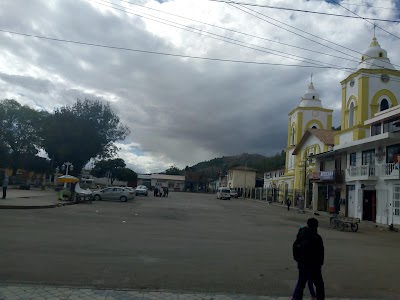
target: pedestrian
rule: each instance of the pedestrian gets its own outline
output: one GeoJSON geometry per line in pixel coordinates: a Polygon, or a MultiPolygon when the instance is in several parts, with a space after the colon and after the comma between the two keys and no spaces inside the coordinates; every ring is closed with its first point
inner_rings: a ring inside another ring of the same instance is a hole
{"type": "Polygon", "coordinates": [[[167,198],[169,193],[168,187],[165,187],[165,192],[164,192],[166,196],[167,198]]]}
{"type": "Polygon", "coordinates": [[[158,195],[158,189],[159,188],[155,187],[154,192],[154,197],[157,197],[158,195]]]}
{"type": "Polygon", "coordinates": [[[9,180],[8,176],[5,176],[2,183],[3,194],[2,199],[5,199],[6,197],[7,191],[9,180]]]}
{"type": "Polygon", "coordinates": [[[318,220],[314,218],[309,218],[307,222],[307,226],[299,230],[296,240],[293,245],[293,256],[298,265],[299,274],[297,283],[291,299],[294,300],[303,300],[303,293],[305,286],[308,281],[315,285],[316,290],[316,294],[311,296],[317,300],[324,300],[325,298],[324,282],[322,276],[321,269],[324,262],[324,251],[323,240],[317,231],[318,225],[318,220]]]}
{"type": "Polygon", "coordinates": [[[297,194],[295,204],[295,206],[298,206],[299,204],[300,194],[297,194]]]}
{"type": "Polygon", "coordinates": [[[290,211],[291,202],[290,198],[287,198],[286,205],[287,203],[288,211],[290,211]]]}

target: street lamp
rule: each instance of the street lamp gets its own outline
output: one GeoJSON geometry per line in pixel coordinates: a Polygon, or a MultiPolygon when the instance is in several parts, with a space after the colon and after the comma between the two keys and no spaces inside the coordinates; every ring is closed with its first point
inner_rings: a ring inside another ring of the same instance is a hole
{"type": "MultiPolygon", "coordinates": [[[[68,175],[68,171],[72,171],[73,169],[73,164],[70,162],[64,162],[62,166],[62,167],[63,172],[65,169],[66,173],[65,175],[68,175]]],[[[56,171],[58,174],[59,169],[57,166],[56,171]]],[[[64,184],[64,188],[66,188],[67,184],[65,182],[64,184]]]]}
{"type": "Polygon", "coordinates": [[[62,169],[63,171],[66,170],[66,174],[64,175],[68,175],[68,171],[70,170],[71,172],[73,169],[73,164],[69,162],[64,162],[62,166],[62,169]]]}

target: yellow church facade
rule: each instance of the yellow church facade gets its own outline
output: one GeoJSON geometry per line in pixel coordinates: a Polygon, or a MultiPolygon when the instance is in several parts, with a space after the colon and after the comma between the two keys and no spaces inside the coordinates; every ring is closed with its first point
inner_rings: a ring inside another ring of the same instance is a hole
{"type": "MultiPolygon", "coordinates": [[[[311,181],[317,172],[322,171],[322,167],[315,165],[315,161],[309,158],[315,155],[333,150],[335,146],[342,145],[368,137],[370,133],[370,126],[363,124],[384,108],[388,108],[398,105],[398,100],[400,96],[400,72],[394,68],[387,56],[387,52],[381,48],[375,36],[370,45],[360,58],[360,62],[356,71],[351,74],[341,81],[342,92],[341,107],[341,125],[339,130],[332,130],[332,109],[324,108],[312,81],[298,104],[288,115],[288,123],[286,157],[284,172],[267,172],[264,177],[264,188],[277,190],[277,200],[282,202],[289,198],[293,201],[297,194],[305,196],[308,204],[310,204],[312,187],[311,181]]],[[[333,160],[326,164],[335,164],[333,160]]],[[[341,162],[344,166],[348,162],[341,162]]]]}

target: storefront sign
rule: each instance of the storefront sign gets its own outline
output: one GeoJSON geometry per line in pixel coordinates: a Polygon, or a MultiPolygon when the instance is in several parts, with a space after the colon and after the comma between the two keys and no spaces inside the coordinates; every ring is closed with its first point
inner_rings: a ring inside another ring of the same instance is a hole
{"type": "Polygon", "coordinates": [[[316,172],[311,172],[309,175],[309,179],[313,180],[317,180],[320,179],[320,172],[318,171],[316,172]]]}
{"type": "Polygon", "coordinates": [[[321,171],[320,174],[320,180],[333,180],[335,177],[335,172],[333,171],[321,171]]]}

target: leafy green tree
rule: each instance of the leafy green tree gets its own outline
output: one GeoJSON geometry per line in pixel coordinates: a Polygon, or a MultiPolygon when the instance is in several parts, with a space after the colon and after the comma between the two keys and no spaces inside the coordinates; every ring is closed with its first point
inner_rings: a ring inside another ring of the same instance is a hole
{"type": "Polygon", "coordinates": [[[121,171],[125,169],[126,169],[126,165],[123,159],[119,158],[115,158],[117,159],[111,159],[98,161],[95,165],[91,172],[92,175],[98,177],[109,177],[111,181],[111,185],[121,174],[126,175],[127,175],[126,171],[121,171]]]}
{"type": "Polygon", "coordinates": [[[64,161],[69,161],[73,163],[74,169],[73,173],[79,173],[82,167],[92,158],[97,158],[104,159],[112,157],[117,153],[118,149],[115,142],[124,140],[129,133],[129,129],[121,123],[119,118],[112,110],[109,104],[105,104],[97,100],[91,100],[85,99],[84,101],[78,100],[73,106],[65,106],[58,109],[47,119],[46,126],[46,130],[44,134],[44,147],[50,158],[54,161],[55,165],[61,165],[64,161]]]}
{"type": "Polygon", "coordinates": [[[13,175],[16,175],[16,171],[20,167],[21,157],[27,154],[34,155],[38,153],[38,149],[42,146],[43,121],[47,114],[47,113],[37,111],[27,106],[24,106],[12,99],[7,99],[0,102],[0,140],[2,141],[2,145],[0,145],[0,151],[9,155],[10,162],[9,163],[13,171],[13,175]]]}
{"type": "Polygon", "coordinates": [[[121,181],[133,181],[137,180],[138,174],[129,168],[123,168],[118,170],[117,171],[116,178],[121,181]]]}
{"type": "Polygon", "coordinates": [[[182,175],[182,171],[175,166],[172,166],[168,168],[165,172],[165,174],[170,175],[182,175]]]}

